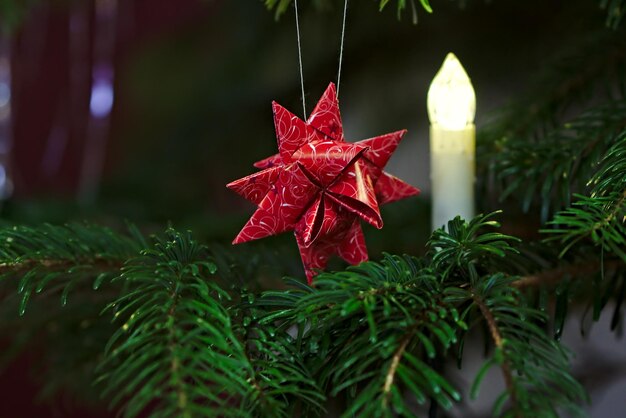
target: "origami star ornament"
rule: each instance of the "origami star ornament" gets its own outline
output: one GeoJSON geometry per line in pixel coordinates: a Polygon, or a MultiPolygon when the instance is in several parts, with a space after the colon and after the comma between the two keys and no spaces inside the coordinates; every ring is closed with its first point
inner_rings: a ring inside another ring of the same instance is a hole
{"type": "Polygon", "coordinates": [[[226,186],[256,204],[257,209],[232,243],[237,244],[293,230],[299,247],[308,282],[312,283],[316,270],[325,268],[331,255],[337,254],[352,265],[366,261],[368,257],[360,219],[380,229],[384,226],[378,206],[420,193],[418,189],[383,171],[385,166],[406,131],[399,131],[353,143],[345,142],[335,87],[331,82],[306,122],[273,101],[273,110],[279,153],[254,164],[261,171],[230,183],[226,186]]]}

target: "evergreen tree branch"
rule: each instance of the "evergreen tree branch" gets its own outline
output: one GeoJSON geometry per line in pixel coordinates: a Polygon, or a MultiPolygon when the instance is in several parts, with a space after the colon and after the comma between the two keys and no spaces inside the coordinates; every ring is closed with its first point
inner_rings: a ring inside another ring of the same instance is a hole
{"type": "MultiPolygon", "coordinates": [[[[565,256],[559,257],[562,247],[551,242],[536,242],[520,247],[520,254],[507,257],[509,267],[505,272],[517,278],[511,285],[522,291],[529,299],[529,303],[537,309],[552,314],[551,324],[556,339],[560,338],[568,315],[569,307],[573,305],[584,306],[585,314],[593,311],[593,320],[597,322],[605,307],[609,306],[609,301],[614,301],[611,329],[618,329],[622,317],[619,312],[624,296],[621,289],[624,275],[626,271],[626,263],[616,255],[603,250],[597,251],[592,240],[585,240],[572,247],[565,256]]],[[[592,323],[583,319],[580,330],[584,333],[592,323]]]]}
{"type": "MultiPolygon", "coordinates": [[[[48,271],[65,271],[79,264],[75,261],[46,259],[38,260],[27,260],[16,262],[6,263],[0,264],[0,275],[11,274],[23,274],[34,269],[39,267],[48,271]]],[[[124,263],[123,260],[106,260],[95,257],[90,259],[82,259],[80,265],[88,264],[96,271],[116,271],[120,269],[124,263]]]]}
{"type": "MultiPolygon", "coordinates": [[[[610,299],[617,301],[610,328],[615,329],[621,320],[620,311],[623,299],[624,291],[622,276],[626,270],[626,253],[623,248],[626,243],[626,131],[616,136],[615,143],[608,151],[602,160],[596,173],[589,182],[593,187],[588,196],[576,195],[577,199],[569,208],[557,213],[542,232],[547,235],[546,242],[551,243],[557,242],[561,247],[558,257],[563,258],[566,254],[574,251],[578,253],[585,250],[589,253],[589,244],[601,250],[596,252],[596,260],[588,261],[582,265],[573,264],[564,270],[560,276],[564,281],[564,285],[560,286],[562,293],[557,299],[557,305],[555,322],[558,338],[563,325],[567,303],[565,299],[571,291],[570,286],[566,284],[571,278],[582,277],[590,277],[585,298],[593,309],[593,320],[598,320],[602,311],[610,299]]],[[[548,280],[558,279],[544,275],[538,279],[548,280]]]]}
{"type": "Polygon", "coordinates": [[[582,114],[559,129],[554,130],[530,146],[526,137],[502,139],[500,151],[491,155],[491,166],[504,186],[500,196],[500,201],[512,195],[520,196],[523,209],[527,212],[533,203],[541,203],[542,220],[546,221],[552,208],[561,208],[570,204],[571,190],[583,190],[605,152],[616,143],[617,135],[626,128],[626,100],[604,104],[582,114]]]}
{"type": "Polygon", "coordinates": [[[414,416],[411,398],[421,406],[431,398],[446,409],[461,397],[451,384],[427,363],[446,350],[456,339],[457,331],[466,329],[454,308],[443,303],[439,283],[416,258],[385,255],[383,262],[368,262],[341,272],[320,274],[316,279],[315,288],[292,282],[297,287],[286,292],[266,292],[259,303],[264,306],[279,308],[266,319],[276,321],[283,327],[295,326],[299,331],[295,343],[307,349],[307,363],[323,389],[333,397],[344,393],[351,401],[342,416],[391,416],[395,413],[405,416],[414,416]],[[410,396],[402,395],[405,390],[410,396]]]}
{"type": "MultiPolygon", "coordinates": [[[[526,306],[522,295],[507,289],[507,280],[500,276],[501,283],[506,285],[501,289],[496,286],[492,287],[490,305],[494,306],[489,312],[494,323],[499,327],[502,342],[499,350],[502,355],[501,366],[507,379],[508,396],[511,401],[511,410],[518,416],[527,416],[534,413],[546,413],[552,416],[559,416],[558,408],[563,408],[573,415],[584,416],[583,412],[576,403],[587,399],[584,389],[569,373],[569,355],[539,327],[547,321],[544,314],[526,306]],[[501,298],[506,299],[510,304],[509,310],[504,300],[497,305],[493,302],[501,298]],[[537,392],[543,393],[541,397],[537,397],[537,392]]],[[[482,293],[486,289],[480,289],[482,293]]]]}
{"type": "Polygon", "coordinates": [[[470,289],[448,288],[449,302],[463,303],[472,302],[464,312],[462,317],[468,322],[474,311],[478,311],[487,324],[490,334],[495,346],[494,357],[486,362],[477,375],[472,388],[472,397],[477,396],[479,387],[486,372],[492,365],[498,364],[501,368],[507,390],[494,403],[494,416],[501,416],[507,398],[511,409],[504,416],[526,417],[535,414],[548,417],[558,417],[560,408],[566,410],[570,416],[584,416],[583,412],[577,405],[580,401],[588,399],[582,387],[570,374],[568,354],[557,342],[550,338],[542,328],[547,321],[544,313],[528,306],[523,295],[510,285],[518,278],[499,274],[477,278],[470,289]]]}
{"type": "Polygon", "coordinates": [[[28,302],[33,293],[41,293],[46,289],[53,291],[61,291],[62,305],[66,304],[69,293],[73,287],[83,284],[87,279],[93,280],[92,287],[97,290],[105,280],[110,280],[128,259],[138,254],[145,242],[142,236],[134,227],[130,226],[128,235],[117,234],[109,228],[83,224],[72,224],[61,226],[45,224],[37,227],[23,226],[7,227],[0,229],[0,240],[3,244],[0,250],[0,280],[19,279],[18,292],[23,296],[19,313],[24,314],[28,302]]]}
{"type": "Polygon", "coordinates": [[[446,302],[462,308],[461,319],[470,325],[485,322],[495,346],[494,357],[488,361],[478,373],[471,392],[474,398],[487,370],[494,364],[498,364],[502,370],[506,389],[494,404],[494,415],[499,416],[507,399],[511,402],[511,410],[504,415],[520,417],[536,414],[548,417],[557,417],[559,408],[564,408],[573,414],[582,414],[575,402],[586,398],[582,388],[569,373],[569,361],[566,352],[540,328],[546,321],[545,315],[539,310],[529,307],[523,295],[513,285],[519,278],[500,271],[498,263],[489,262],[488,258],[502,259],[506,254],[516,252],[508,243],[512,238],[498,234],[481,232],[485,226],[498,226],[489,216],[480,215],[468,223],[458,218],[448,222],[448,233],[442,229],[435,231],[429,243],[434,271],[441,276],[445,284],[446,302]],[[476,311],[483,321],[474,321],[476,311]]]}
{"type": "Polygon", "coordinates": [[[140,233],[132,225],[125,234],[115,232],[109,228],[79,223],[66,225],[6,226],[0,228],[0,276],[3,320],[0,329],[2,334],[11,336],[0,363],[11,361],[27,348],[47,347],[38,360],[41,364],[39,397],[49,399],[61,392],[65,395],[74,394],[95,401],[98,396],[96,389],[89,389],[94,376],[93,371],[102,349],[113,329],[99,314],[103,306],[111,300],[120,289],[115,286],[108,286],[104,289],[100,289],[104,284],[119,274],[120,269],[127,260],[137,255],[145,243],[140,233]],[[28,305],[30,315],[13,320],[15,313],[24,314],[28,305]],[[27,303],[37,295],[36,303],[27,303]],[[73,303],[67,304],[71,295],[73,303]],[[61,303],[55,298],[60,294],[61,303]]]}
{"type": "MultiPolygon", "coordinates": [[[[409,1],[411,2],[412,18],[413,22],[417,24],[417,8],[414,2],[418,1],[423,9],[428,13],[432,13],[432,8],[430,5],[430,0],[396,0],[396,12],[399,20],[406,9],[409,1]]],[[[294,0],[264,0],[266,6],[268,10],[275,9],[275,18],[278,19],[285,13],[293,1],[294,0]]],[[[333,1],[327,0],[318,0],[315,2],[317,7],[330,7],[333,1]]],[[[391,0],[378,0],[379,10],[382,11],[387,7],[391,0]]]]}
{"type": "Polygon", "coordinates": [[[502,109],[488,125],[479,131],[477,156],[480,176],[484,181],[479,188],[486,194],[498,196],[501,201],[509,197],[519,201],[526,212],[535,204],[540,203],[542,223],[547,221],[552,213],[569,205],[572,191],[583,192],[604,153],[613,145],[617,134],[626,129],[626,72],[626,41],[624,30],[613,32],[605,31],[591,37],[549,63],[523,95],[502,109]]]}
{"type": "Polygon", "coordinates": [[[104,394],[111,397],[112,406],[122,404],[123,416],[134,417],[151,409],[151,416],[212,416],[214,410],[225,416],[242,416],[237,407],[228,405],[233,398],[246,395],[250,389],[249,384],[239,376],[249,368],[243,357],[243,348],[232,334],[228,313],[217,300],[218,297],[228,299],[228,295],[206,277],[216,269],[206,258],[205,250],[188,236],[170,230],[164,238],[155,238],[154,246],[129,262],[116,280],[125,282],[127,290],[119,299],[109,305],[108,309],[114,312],[114,320],[124,322],[110,339],[100,368],[103,372],[101,379],[106,384],[104,394]]]}
{"type": "Polygon", "coordinates": [[[552,228],[541,231],[551,235],[547,240],[557,241],[564,245],[560,255],[561,257],[576,244],[590,238],[594,244],[600,246],[603,250],[614,254],[626,262],[626,252],[622,249],[626,242],[626,130],[616,137],[614,145],[610,148],[602,161],[599,169],[589,183],[594,185],[590,196],[576,195],[578,199],[572,206],[556,214],[553,220],[549,224],[552,228]]]}
{"type": "Polygon", "coordinates": [[[614,193],[605,197],[589,197],[576,194],[577,200],[568,208],[556,214],[553,220],[548,223],[555,228],[540,231],[552,235],[548,240],[558,240],[563,246],[561,257],[575,245],[588,237],[597,245],[601,246],[604,250],[615,253],[626,262],[626,254],[622,248],[626,241],[626,228],[623,217],[626,209],[624,205],[626,190],[622,194],[614,193]]]}
{"type": "MultiPolygon", "coordinates": [[[[406,364],[406,357],[413,356],[407,350],[410,343],[416,339],[418,332],[424,332],[426,328],[424,325],[428,323],[427,312],[417,317],[415,324],[405,331],[405,336],[401,339],[388,364],[385,368],[384,379],[384,384],[382,388],[382,392],[380,408],[384,413],[388,413],[389,409],[403,410],[398,408],[392,404],[393,396],[397,397],[397,385],[403,383],[402,379],[406,380],[404,369],[403,360],[406,364]],[[399,373],[401,381],[397,382],[399,373]]],[[[454,400],[459,401],[461,395],[453,394],[454,400]]],[[[449,405],[447,402],[442,405],[448,409],[449,405]]],[[[460,328],[464,330],[464,324],[460,328]]],[[[396,398],[395,402],[398,402],[396,398]]]]}
{"type": "Polygon", "coordinates": [[[122,416],[179,417],[288,417],[289,402],[299,400],[313,404],[324,398],[316,391],[314,383],[294,359],[293,347],[284,336],[270,329],[254,326],[243,339],[241,329],[232,322],[241,314],[241,306],[232,305],[231,298],[211,277],[217,267],[208,258],[208,250],[194,241],[190,235],[169,230],[163,238],[154,238],[154,244],[124,266],[120,276],[114,280],[124,283],[124,293],[108,306],[114,321],[121,324],[107,344],[104,358],[100,365],[101,381],[105,384],[104,395],[110,399],[111,405],[121,407],[122,416]]]}
{"type": "Polygon", "coordinates": [[[326,399],[307,369],[302,358],[302,353],[294,343],[293,337],[286,331],[268,323],[260,323],[256,318],[264,316],[266,312],[259,311],[254,305],[254,298],[250,295],[249,301],[238,308],[231,309],[231,314],[236,314],[242,318],[241,324],[235,328],[235,333],[240,335],[244,343],[244,353],[247,360],[252,365],[253,374],[249,377],[255,390],[254,395],[244,400],[245,404],[244,409],[255,411],[254,416],[267,417],[287,417],[300,415],[305,411],[312,411],[316,413],[323,410],[322,402],[326,399]]]}
{"type": "Polygon", "coordinates": [[[617,28],[619,26],[623,19],[626,7],[626,0],[600,0],[600,7],[607,10],[606,25],[613,28],[617,28]]]}
{"type": "MultiPolygon", "coordinates": [[[[606,21],[606,26],[616,29],[620,24],[623,18],[626,0],[599,0],[599,7],[606,10],[607,14],[606,21]]],[[[276,20],[285,13],[293,0],[264,0],[266,7],[270,10],[274,9],[276,20]]],[[[430,4],[430,0],[410,0],[412,15],[412,22],[417,25],[417,8],[414,2],[418,1],[424,10],[429,13],[434,12],[430,4]]],[[[405,11],[409,0],[396,0],[396,11],[399,20],[405,11]]],[[[317,0],[313,3],[320,8],[328,8],[334,2],[331,0],[317,0]]],[[[391,0],[377,0],[380,11],[387,7],[391,0]]],[[[461,8],[466,4],[467,0],[457,0],[461,8]]]]}
{"type": "Polygon", "coordinates": [[[521,242],[518,238],[496,232],[482,232],[486,228],[499,228],[500,224],[492,219],[502,211],[497,211],[486,215],[478,215],[468,222],[458,217],[448,222],[448,232],[442,229],[434,231],[428,243],[429,251],[433,268],[447,284],[464,285],[468,281],[481,274],[500,271],[503,267],[504,257],[519,253],[517,249],[510,245],[521,242]]]}

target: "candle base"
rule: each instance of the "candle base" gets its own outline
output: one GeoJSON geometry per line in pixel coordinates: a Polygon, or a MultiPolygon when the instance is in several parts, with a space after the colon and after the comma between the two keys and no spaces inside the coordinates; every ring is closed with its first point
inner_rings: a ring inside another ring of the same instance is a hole
{"type": "Polygon", "coordinates": [[[432,125],[430,131],[432,202],[432,229],[446,227],[448,221],[457,216],[470,220],[475,214],[474,190],[475,176],[475,125],[469,125],[463,130],[446,130],[437,125],[432,125]]]}

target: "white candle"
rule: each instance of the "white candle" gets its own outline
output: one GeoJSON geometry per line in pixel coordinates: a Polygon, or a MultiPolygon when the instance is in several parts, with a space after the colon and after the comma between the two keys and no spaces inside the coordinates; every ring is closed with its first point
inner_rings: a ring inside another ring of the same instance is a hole
{"type": "Polygon", "coordinates": [[[474,90],[467,74],[454,54],[449,53],[439,71],[433,80],[428,91],[427,107],[431,124],[430,131],[432,200],[432,229],[439,228],[458,215],[467,220],[471,219],[474,215],[475,149],[475,130],[474,121],[476,102],[474,90]]]}

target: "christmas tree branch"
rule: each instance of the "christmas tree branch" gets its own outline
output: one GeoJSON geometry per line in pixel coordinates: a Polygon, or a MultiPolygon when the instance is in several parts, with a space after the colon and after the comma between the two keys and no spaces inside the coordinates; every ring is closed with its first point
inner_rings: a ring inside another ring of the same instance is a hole
{"type": "Polygon", "coordinates": [[[502,371],[506,389],[495,402],[493,416],[501,416],[507,398],[510,402],[510,415],[518,417],[532,416],[534,414],[550,417],[558,417],[558,410],[563,409],[575,416],[582,416],[582,411],[576,404],[587,398],[582,386],[569,374],[569,356],[560,345],[546,334],[542,328],[547,321],[544,313],[528,306],[523,295],[510,285],[517,279],[500,273],[474,279],[470,288],[448,288],[446,292],[450,303],[468,304],[461,317],[468,322],[476,310],[486,323],[495,346],[493,358],[488,360],[478,373],[471,391],[472,397],[476,397],[481,383],[488,369],[494,364],[498,364],[502,371]]]}
{"type": "MultiPolygon", "coordinates": [[[[626,0],[612,0],[609,4],[609,0],[599,0],[599,6],[607,11],[606,25],[613,28],[617,28],[623,19],[624,11],[626,0]]],[[[399,20],[407,7],[407,3],[410,1],[411,5],[413,23],[417,25],[417,12],[416,1],[419,1],[423,9],[429,13],[433,11],[429,0],[396,0],[396,10],[399,20]]],[[[265,0],[266,7],[270,10],[275,9],[275,15],[276,19],[286,12],[293,0],[265,0]]],[[[328,7],[334,2],[331,0],[320,0],[315,3],[321,8],[328,7]]],[[[380,10],[382,11],[392,0],[378,0],[380,10]]],[[[457,0],[461,7],[465,6],[466,0],[457,0]]]]}
{"type": "Polygon", "coordinates": [[[556,214],[553,220],[549,224],[552,228],[541,231],[552,236],[546,240],[559,241],[563,246],[561,257],[575,245],[584,239],[590,238],[592,242],[608,252],[613,253],[626,263],[626,252],[622,249],[626,242],[626,130],[616,137],[614,145],[608,150],[600,165],[599,169],[589,183],[594,185],[589,196],[577,195],[578,200],[570,207],[556,214]]]}
{"type": "Polygon", "coordinates": [[[503,145],[499,140],[504,139],[513,140],[519,137],[523,137],[534,143],[539,142],[543,136],[561,125],[560,117],[575,104],[579,106],[596,103],[592,99],[598,99],[598,95],[606,101],[625,99],[623,86],[624,76],[621,66],[626,62],[624,34],[623,30],[614,32],[602,30],[584,38],[579,43],[563,51],[544,65],[537,73],[524,94],[518,96],[515,101],[502,108],[488,127],[482,139],[497,140],[486,144],[498,148],[503,145]]]}
{"type": "Polygon", "coordinates": [[[118,271],[124,265],[124,260],[114,260],[98,258],[84,258],[71,261],[68,260],[50,259],[26,260],[17,262],[0,264],[0,275],[11,274],[20,275],[39,267],[48,271],[66,271],[73,267],[80,265],[84,266],[87,265],[94,271],[118,271]]]}
{"type": "Polygon", "coordinates": [[[626,8],[626,0],[600,0],[600,8],[607,10],[607,14],[606,23],[609,27],[617,28],[620,24],[623,19],[624,15],[624,11],[626,8]]]}
{"type": "Polygon", "coordinates": [[[572,191],[582,192],[606,150],[614,144],[620,132],[626,129],[626,75],[623,70],[626,63],[626,43],[623,30],[617,32],[605,31],[587,40],[551,62],[524,95],[508,106],[487,125],[480,130],[478,140],[478,159],[479,177],[487,181],[480,184],[485,194],[498,195],[501,202],[509,196],[520,202],[526,212],[536,203],[541,204],[541,222],[547,221],[552,213],[570,205],[572,191]]]}
{"type": "Polygon", "coordinates": [[[494,404],[494,415],[499,416],[507,398],[510,402],[512,415],[520,417],[536,414],[556,417],[558,408],[564,408],[575,414],[581,413],[575,402],[586,398],[583,389],[568,372],[569,362],[567,353],[540,328],[546,321],[545,314],[536,309],[529,307],[524,295],[513,286],[519,277],[502,272],[502,258],[519,253],[508,244],[513,238],[492,232],[483,232],[484,227],[499,226],[491,219],[492,215],[481,215],[466,223],[458,217],[448,223],[448,232],[441,229],[435,231],[429,242],[433,270],[441,277],[445,284],[445,302],[461,308],[461,318],[464,322],[474,324],[485,322],[495,346],[494,355],[477,374],[471,393],[474,398],[487,370],[494,364],[499,364],[502,370],[506,389],[494,404]],[[472,320],[477,311],[482,321],[472,320]],[[536,391],[543,391],[545,396],[536,396],[536,391]]]}
{"type": "Polygon", "coordinates": [[[113,320],[123,322],[107,343],[104,358],[99,367],[102,373],[100,380],[105,383],[104,395],[110,397],[112,406],[121,405],[124,417],[136,417],[148,408],[162,416],[211,416],[213,408],[225,417],[236,415],[228,403],[231,399],[245,395],[250,385],[237,376],[249,370],[242,355],[243,349],[232,333],[228,314],[216,297],[229,299],[227,294],[206,278],[216,269],[206,258],[205,249],[186,235],[169,230],[164,238],[155,238],[155,244],[130,261],[115,280],[124,282],[128,290],[106,308],[113,313],[113,320]]]}
{"type": "Polygon", "coordinates": [[[528,211],[533,203],[540,203],[542,220],[546,222],[552,208],[559,209],[569,205],[572,190],[583,190],[605,152],[619,141],[620,134],[626,127],[626,99],[598,106],[582,114],[559,129],[551,130],[549,134],[540,138],[533,146],[529,146],[527,137],[508,136],[500,141],[500,150],[489,157],[489,165],[495,172],[502,183],[501,200],[513,195],[520,196],[523,210],[528,211]]]}
{"type": "MultiPolygon", "coordinates": [[[[408,1],[410,1],[412,10],[413,22],[417,24],[417,8],[414,2],[418,1],[424,10],[429,13],[433,12],[428,0],[396,0],[396,11],[399,19],[407,7],[408,1]]],[[[265,0],[265,4],[269,11],[270,10],[275,9],[275,16],[277,20],[280,16],[284,14],[293,1],[294,0],[265,0]]],[[[317,5],[321,7],[329,7],[333,2],[329,0],[322,0],[317,2],[317,5]]],[[[382,11],[389,4],[391,0],[378,0],[379,4],[379,9],[382,11]]]]}
{"type": "Polygon", "coordinates": [[[332,396],[344,394],[353,400],[342,416],[383,416],[391,410],[407,415],[412,415],[411,399],[421,405],[432,399],[444,408],[448,408],[461,397],[447,380],[425,362],[422,358],[432,359],[456,342],[456,332],[465,328],[454,308],[442,302],[440,283],[416,258],[385,255],[381,263],[368,262],[341,272],[320,274],[316,279],[314,288],[294,282],[295,288],[286,292],[266,292],[259,304],[278,309],[269,314],[267,320],[299,329],[295,344],[308,348],[307,363],[321,386],[332,396]]]}
{"type": "Polygon", "coordinates": [[[111,279],[128,259],[137,255],[146,243],[140,233],[130,225],[128,235],[119,234],[108,228],[83,224],[74,224],[59,226],[45,224],[37,227],[23,226],[7,227],[0,229],[0,242],[4,243],[0,250],[0,279],[19,278],[18,292],[23,296],[19,312],[24,313],[28,301],[33,293],[40,293],[47,288],[62,290],[62,304],[66,303],[69,291],[76,285],[88,279],[93,280],[92,288],[97,289],[106,280],[111,279]]]}
{"type": "Polygon", "coordinates": [[[194,241],[190,235],[168,230],[164,237],[154,237],[154,243],[139,256],[128,261],[115,281],[122,282],[125,290],[119,298],[108,306],[114,321],[121,324],[108,341],[99,369],[102,373],[100,379],[105,385],[103,394],[109,398],[112,405],[120,408],[124,417],[142,416],[150,411],[150,416],[237,417],[267,416],[272,417],[288,417],[290,409],[299,402],[319,407],[323,398],[298,360],[298,354],[288,336],[270,324],[265,326],[250,318],[246,304],[233,302],[230,295],[219,287],[213,275],[217,266],[208,258],[208,250],[194,241]]]}
{"type": "Polygon", "coordinates": [[[294,343],[292,336],[287,332],[274,324],[262,323],[253,318],[261,317],[267,314],[248,302],[231,309],[231,314],[240,316],[242,320],[234,332],[243,336],[244,354],[251,367],[251,373],[248,379],[253,387],[253,391],[244,401],[244,408],[256,411],[257,416],[278,416],[282,417],[297,416],[304,410],[319,411],[323,410],[322,402],[326,399],[307,369],[302,358],[302,352],[294,343]]]}

